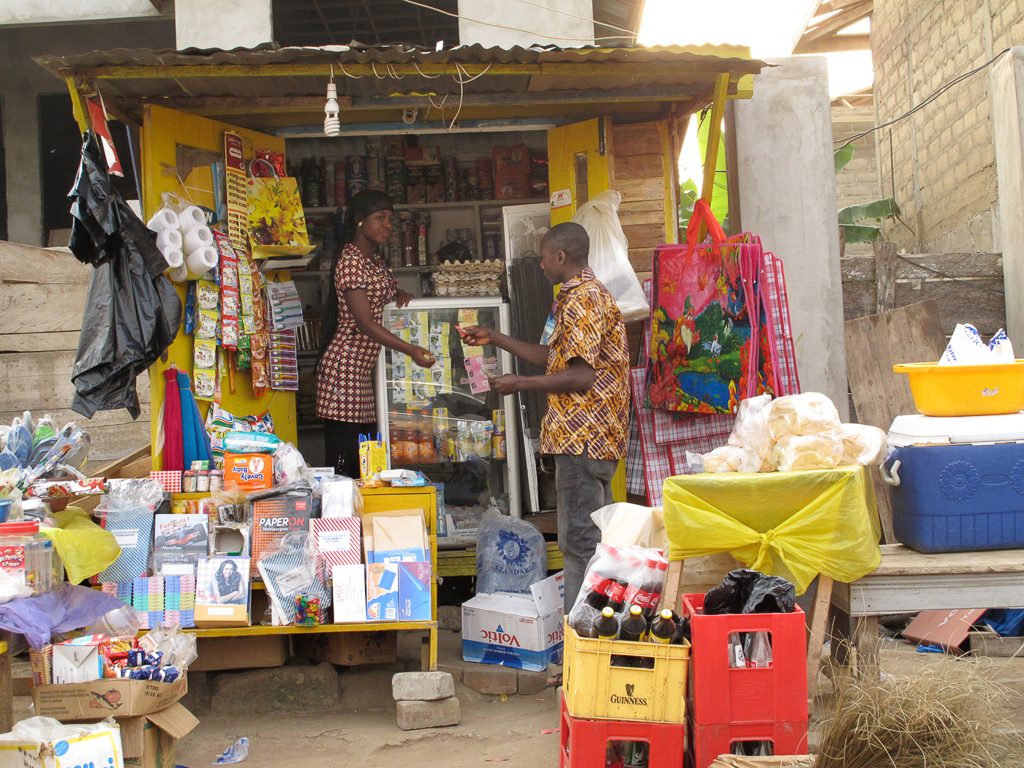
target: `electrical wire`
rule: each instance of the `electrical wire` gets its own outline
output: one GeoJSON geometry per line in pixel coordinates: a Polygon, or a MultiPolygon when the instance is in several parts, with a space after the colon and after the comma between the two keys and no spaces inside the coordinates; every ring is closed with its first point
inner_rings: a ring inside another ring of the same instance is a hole
{"type": "Polygon", "coordinates": [[[633,35],[627,36],[623,35],[588,38],[578,38],[563,36],[549,35],[531,30],[482,21],[448,11],[414,0],[402,0],[404,3],[436,12],[449,17],[494,28],[520,32],[538,37],[557,41],[588,42],[596,42],[600,40],[632,39],[633,35]]]}
{"type": "Polygon", "coordinates": [[[950,282],[955,282],[970,286],[972,289],[1002,297],[1006,297],[1004,291],[977,285],[978,281],[987,278],[978,278],[970,279],[954,276],[937,269],[929,267],[914,261],[901,254],[897,254],[896,258],[913,267],[934,275],[950,282]]]}
{"type": "Polygon", "coordinates": [[[927,106],[954,86],[989,67],[1005,54],[1009,52],[1011,48],[1006,48],[979,66],[956,77],[940,87],[907,112],[857,134],[832,142],[843,147],[881,129],[895,124],[909,117],[927,106]]]}
{"type": "Polygon", "coordinates": [[[559,10],[531,0],[519,0],[519,2],[572,18],[585,21],[589,21],[597,25],[616,30],[628,33],[634,38],[637,34],[636,30],[621,27],[605,22],[598,21],[593,19],[566,11],[559,10]]]}

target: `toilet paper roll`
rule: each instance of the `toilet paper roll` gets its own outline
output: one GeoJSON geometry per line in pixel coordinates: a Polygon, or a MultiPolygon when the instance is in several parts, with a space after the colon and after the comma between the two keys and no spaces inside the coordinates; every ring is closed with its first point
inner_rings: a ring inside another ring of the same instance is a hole
{"type": "Polygon", "coordinates": [[[183,239],[179,229],[167,229],[158,232],[156,243],[158,249],[165,254],[169,251],[183,250],[183,239]]]}
{"type": "Polygon", "coordinates": [[[204,275],[216,266],[218,262],[218,254],[216,249],[212,246],[206,246],[195,250],[186,252],[185,263],[190,273],[197,276],[204,275]]]}
{"type": "Polygon", "coordinates": [[[176,268],[183,266],[184,262],[184,255],[182,249],[170,249],[161,251],[169,267],[176,268]]]}
{"type": "Polygon", "coordinates": [[[185,232],[183,240],[183,250],[188,254],[213,245],[214,240],[211,230],[205,226],[194,228],[185,232]]]}
{"type": "Polygon", "coordinates": [[[196,206],[192,205],[187,207],[178,215],[180,227],[185,233],[198,227],[207,227],[206,217],[202,210],[196,206]]]}
{"type": "Polygon", "coordinates": [[[159,233],[165,231],[170,230],[177,231],[180,225],[178,215],[172,210],[166,207],[158,210],[147,223],[148,228],[159,233]]]}
{"type": "Polygon", "coordinates": [[[166,273],[171,281],[177,283],[186,283],[189,277],[188,270],[183,264],[176,267],[169,269],[166,273]]]}

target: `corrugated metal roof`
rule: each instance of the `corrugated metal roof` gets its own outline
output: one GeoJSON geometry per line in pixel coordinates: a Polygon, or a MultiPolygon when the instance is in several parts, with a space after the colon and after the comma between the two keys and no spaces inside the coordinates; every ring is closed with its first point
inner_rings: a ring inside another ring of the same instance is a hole
{"type": "Polygon", "coordinates": [[[756,74],[764,66],[763,62],[734,55],[720,56],[723,49],[732,53],[740,49],[711,46],[688,47],[668,46],[629,48],[605,48],[593,46],[577,48],[561,48],[553,46],[514,47],[509,49],[477,45],[461,46],[440,51],[401,45],[375,47],[367,46],[277,47],[269,45],[260,48],[162,50],[121,48],[75,55],[44,55],[33,60],[54,74],[96,67],[137,66],[196,66],[229,64],[238,65],[308,64],[412,64],[476,64],[499,63],[509,64],[552,63],[657,63],[696,67],[703,70],[739,74],[756,74]]]}
{"type": "Polygon", "coordinates": [[[655,115],[664,112],[665,104],[685,102],[692,108],[708,103],[716,77],[728,73],[733,89],[741,77],[759,72],[765,63],[747,58],[745,49],[732,47],[564,48],[549,46],[502,48],[473,45],[437,51],[411,46],[366,46],[355,44],[342,46],[206,50],[117,49],[76,55],[39,57],[35,61],[58,77],[74,76],[82,81],[96,80],[108,105],[137,120],[143,103],[155,103],[266,129],[315,124],[323,95],[329,65],[333,65],[339,93],[352,101],[342,114],[343,122],[373,124],[400,119],[402,109],[414,105],[426,110],[444,103],[441,120],[451,120],[457,104],[461,119],[522,119],[545,116],[565,122],[585,114],[655,115]],[[280,99],[294,99],[292,107],[281,107],[280,99]],[[275,115],[269,118],[268,103],[273,102],[275,115]]]}

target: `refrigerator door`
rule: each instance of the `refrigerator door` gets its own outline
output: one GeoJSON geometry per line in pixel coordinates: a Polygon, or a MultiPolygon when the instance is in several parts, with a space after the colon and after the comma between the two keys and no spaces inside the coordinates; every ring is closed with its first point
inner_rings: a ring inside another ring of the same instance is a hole
{"type": "Polygon", "coordinates": [[[510,333],[510,308],[498,298],[462,298],[454,299],[417,299],[401,309],[392,305],[384,309],[383,326],[409,343],[429,349],[438,361],[431,369],[420,368],[403,353],[384,348],[379,361],[376,385],[379,428],[390,449],[391,467],[421,470],[432,482],[443,484],[445,515],[438,528],[444,543],[475,541],[479,519],[491,506],[519,518],[521,511],[518,463],[518,424],[513,396],[502,397],[490,389],[488,379],[513,372],[512,356],[492,346],[472,347],[463,344],[457,328],[479,325],[510,333]]]}

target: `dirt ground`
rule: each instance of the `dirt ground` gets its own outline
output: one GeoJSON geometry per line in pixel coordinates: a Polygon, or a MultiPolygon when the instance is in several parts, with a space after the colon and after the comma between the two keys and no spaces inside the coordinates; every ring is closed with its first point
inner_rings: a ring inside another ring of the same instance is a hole
{"type": "MultiPolygon", "coordinates": [[[[374,768],[393,768],[397,766],[444,766],[448,768],[466,768],[493,764],[513,768],[552,768],[558,765],[559,739],[557,693],[553,688],[531,696],[483,696],[460,686],[462,723],[452,728],[405,732],[396,728],[394,711],[351,712],[333,704],[328,710],[303,714],[219,715],[215,712],[202,713],[199,727],[178,744],[177,764],[191,768],[210,765],[218,754],[242,735],[250,738],[250,754],[243,766],[263,768],[297,765],[315,768],[349,764],[374,768]]],[[[990,665],[993,678],[1023,695],[1010,715],[1016,727],[1024,732],[1024,658],[965,660],[960,663],[990,665]]],[[[917,653],[912,645],[895,640],[885,640],[882,649],[882,669],[889,674],[906,675],[923,666],[941,661],[940,655],[917,653]]],[[[16,698],[16,717],[30,717],[30,699],[16,698]]],[[[442,663],[452,660],[458,647],[446,642],[442,647],[442,663]]],[[[812,752],[817,739],[813,724],[810,737],[812,752]]],[[[819,699],[818,708],[828,705],[819,699]]]]}

